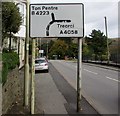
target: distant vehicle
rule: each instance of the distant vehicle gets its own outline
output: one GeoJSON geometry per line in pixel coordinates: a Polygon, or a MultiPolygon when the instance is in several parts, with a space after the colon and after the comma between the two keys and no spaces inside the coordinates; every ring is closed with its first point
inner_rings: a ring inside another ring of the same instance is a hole
{"type": "Polygon", "coordinates": [[[35,71],[44,71],[49,72],[48,60],[46,58],[42,57],[43,58],[39,58],[35,59],[35,71]]]}

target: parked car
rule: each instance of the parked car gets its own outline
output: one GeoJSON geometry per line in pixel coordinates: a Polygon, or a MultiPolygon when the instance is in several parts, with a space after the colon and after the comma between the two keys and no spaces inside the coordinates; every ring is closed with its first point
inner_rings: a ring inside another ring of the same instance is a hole
{"type": "Polygon", "coordinates": [[[44,71],[49,72],[49,68],[47,59],[45,58],[39,58],[35,59],[35,71],[44,71]]]}
{"type": "Polygon", "coordinates": [[[36,59],[42,59],[47,61],[48,63],[48,59],[45,57],[39,57],[36,59]]]}

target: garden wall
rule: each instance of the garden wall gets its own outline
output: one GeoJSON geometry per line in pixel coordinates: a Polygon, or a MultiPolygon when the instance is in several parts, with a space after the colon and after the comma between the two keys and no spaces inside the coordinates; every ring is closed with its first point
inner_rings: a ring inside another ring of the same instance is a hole
{"type": "Polygon", "coordinates": [[[22,91],[21,86],[21,82],[19,76],[19,71],[18,67],[14,69],[8,73],[7,81],[6,82],[2,88],[2,114],[6,114],[8,109],[12,106],[12,104],[16,102],[17,98],[19,98],[20,95],[22,91]]]}

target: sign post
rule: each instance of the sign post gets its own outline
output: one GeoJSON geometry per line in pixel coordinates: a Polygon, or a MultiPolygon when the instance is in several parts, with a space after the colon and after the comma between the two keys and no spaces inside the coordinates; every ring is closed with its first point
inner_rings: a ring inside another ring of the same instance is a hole
{"type": "Polygon", "coordinates": [[[34,81],[35,72],[35,38],[33,38],[32,41],[32,66],[31,70],[32,68],[31,77],[31,114],[34,114],[35,112],[35,107],[34,109],[35,103],[35,87],[34,89],[35,85],[35,79],[34,81]]]}
{"type": "Polygon", "coordinates": [[[81,102],[82,94],[81,96],[82,82],[82,38],[78,38],[78,55],[77,68],[77,112],[80,112],[82,110],[81,106],[81,102]]]}
{"type": "Polygon", "coordinates": [[[81,102],[81,88],[82,70],[82,39],[84,35],[84,5],[81,3],[65,3],[61,4],[59,3],[57,4],[31,4],[30,7],[30,37],[33,38],[42,38],[63,37],[78,38],[78,59],[77,78],[77,111],[78,113],[81,109],[80,100],[81,102]]]}

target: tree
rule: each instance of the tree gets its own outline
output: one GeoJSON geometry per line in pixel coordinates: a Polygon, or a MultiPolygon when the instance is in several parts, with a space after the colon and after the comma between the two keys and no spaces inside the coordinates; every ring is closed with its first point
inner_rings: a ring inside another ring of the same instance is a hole
{"type": "Polygon", "coordinates": [[[20,28],[20,26],[22,22],[22,18],[20,14],[19,9],[15,3],[11,2],[2,2],[2,33],[3,37],[2,38],[2,42],[3,42],[5,37],[9,37],[10,42],[9,43],[9,51],[11,51],[11,39],[13,35],[14,34],[18,32],[20,28]]]}
{"type": "Polygon", "coordinates": [[[94,52],[95,56],[95,60],[98,60],[102,58],[102,55],[106,55],[107,49],[107,39],[105,35],[103,35],[103,34],[100,30],[96,31],[98,30],[92,30],[92,32],[89,36],[91,37],[85,37],[85,40],[88,46],[90,46],[94,52]]]}
{"type": "Polygon", "coordinates": [[[78,44],[70,42],[72,43],[70,44],[69,44],[66,54],[67,56],[72,58],[76,57],[77,59],[78,53],[78,44]]]}
{"type": "Polygon", "coordinates": [[[63,59],[66,54],[66,51],[68,48],[67,44],[63,41],[61,40],[56,40],[52,46],[51,47],[49,51],[49,56],[52,57],[54,56],[52,55],[57,55],[59,59],[63,59]]]}
{"type": "MultiPolygon", "coordinates": [[[[44,50],[44,56],[47,56],[47,41],[45,44],[44,42],[41,46],[41,50],[44,50]]],[[[40,50],[40,47],[39,48],[40,50]]]]}
{"type": "Polygon", "coordinates": [[[60,38],[58,38],[58,40],[62,40],[63,41],[67,44],[68,48],[66,52],[66,55],[69,57],[73,57],[71,58],[77,57],[78,50],[77,49],[77,44],[75,43],[73,43],[73,39],[69,37],[64,37],[66,38],[62,37],[60,38]]]}
{"type": "Polygon", "coordinates": [[[120,38],[117,38],[112,40],[111,39],[112,43],[110,46],[110,50],[109,48],[110,52],[110,60],[116,63],[120,63],[120,45],[119,47],[120,43],[120,38]]]}
{"type": "Polygon", "coordinates": [[[62,40],[67,44],[70,45],[71,44],[73,39],[69,37],[64,37],[66,38],[62,37],[61,37],[57,39],[62,40]]]}
{"type": "Polygon", "coordinates": [[[82,52],[83,56],[82,54],[83,60],[87,60],[87,61],[91,59],[92,57],[93,52],[91,48],[90,49],[90,45],[89,47],[86,43],[83,43],[82,48],[82,52]]]}

